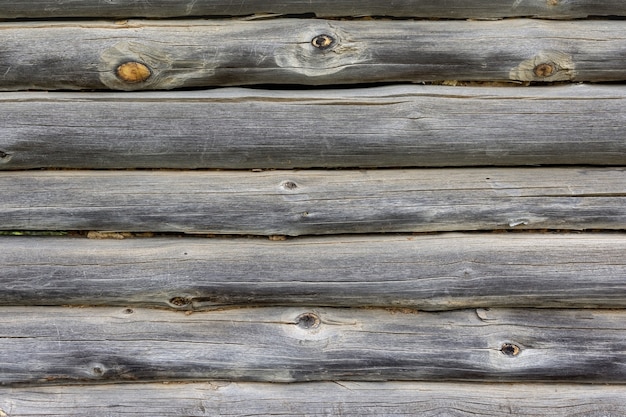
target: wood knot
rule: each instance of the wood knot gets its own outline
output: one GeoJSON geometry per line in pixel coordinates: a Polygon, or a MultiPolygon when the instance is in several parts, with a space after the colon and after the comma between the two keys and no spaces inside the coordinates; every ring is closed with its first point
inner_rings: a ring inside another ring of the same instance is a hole
{"type": "Polygon", "coordinates": [[[94,363],[90,365],[90,370],[93,377],[100,378],[105,377],[107,373],[107,369],[103,364],[99,363],[94,363]]]}
{"type": "Polygon", "coordinates": [[[575,68],[572,56],[566,53],[558,51],[540,51],[534,56],[521,62],[518,66],[512,69],[509,74],[510,79],[521,81],[544,81],[542,82],[570,81],[576,77],[575,68]]]}
{"type": "Polygon", "coordinates": [[[282,188],[286,190],[294,190],[298,188],[298,186],[295,182],[291,181],[284,181],[281,185],[282,188]]]}
{"type": "Polygon", "coordinates": [[[177,307],[185,307],[191,304],[192,303],[191,299],[184,297],[174,297],[169,300],[169,304],[170,304],[177,307]]]}
{"type": "Polygon", "coordinates": [[[335,38],[330,35],[326,34],[321,34],[319,35],[314,37],[311,42],[312,45],[317,48],[323,50],[330,48],[335,42],[335,38]]]}
{"type": "Polygon", "coordinates": [[[305,313],[301,315],[296,318],[296,322],[297,326],[303,329],[314,329],[319,327],[321,323],[320,317],[316,313],[308,312],[310,313],[305,313]]]}
{"type": "Polygon", "coordinates": [[[548,77],[554,74],[555,70],[555,66],[553,64],[547,63],[542,63],[537,65],[536,65],[533,70],[534,74],[538,77],[545,78],[543,77],[548,77]]]}
{"type": "Polygon", "coordinates": [[[152,73],[149,67],[143,63],[131,61],[122,64],[117,67],[116,72],[117,77],[121,80],[128,83],[140,83],[146,81],[152,74],[152,73]]]}
{"type": "Polygon", "coordinates": [[[508,356],[512,356],[513,357],[519,355],[520,351],[521,351],[520,347],[514,344],[508,343],[504,343],[501,348],[500,351],[504,354],[508,356]]]}
{"type": "MultiPolygon", "coordinates": [[[[12,154],[4,151],[0,150],[0,163],[4,163],[9,162],[12,158],[12,154]]],[[[1,414],[0,416],[1,417],[1,414]]]]}

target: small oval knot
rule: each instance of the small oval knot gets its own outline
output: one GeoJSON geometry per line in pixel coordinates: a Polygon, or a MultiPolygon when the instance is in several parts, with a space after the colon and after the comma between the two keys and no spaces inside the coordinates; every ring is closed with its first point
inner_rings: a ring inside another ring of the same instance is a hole
{"type": "Polygon", "coordinates": [[[0,150],[0,163],[5,163],[9,162],[12,158],[12,154],[4,151],[0,150]]]}
{"type": "Polygon", "coordinates": [[[192,302],[192,300],[186,297],[182,297],[178,296],[179,297],[174,297],[169,300],[169,304],[173,306],[181,308],[184,307],[189,306],[192,302]]]}
{"type": "Polygon", "coordinates": [[[542,63],[537,65],[536,65],[533,70],[534,74],[538,77],[545,78],[543,77],[548,77],[552,75],[556,72],[555,66],[553,64],[549,63],[542,63]]]}
{"type": "Polygon", "coordinates": [[[521,350],[520,347],[514,344],[508,343],[504,343],[501,347],[500,351],[505,355],[515,357],[513,356],[518,356],[521,350]]]}
{"type": "Polygon", "coordinates": [[[335,38],[333,36],[326,34],[321,34],[319,35],[314,37],[311,42],[312,45],[317,48],[323,50],[330,48],[335,42],[335,38]]]}
{"type": "Polygon", "coordinates": [[[316,313],[308,312],[310,313],[305,313],[301,315],[296,318],[296,322],[297,326],[303,329],[314,329],[319,327],[321,323],[320,317],[316,313]]]}
{"type": "Polygon", "coordinates": [[[286,190],[294,190],[298,188],[298,186],[295,182],[291,181],[285,181],[281,183],[281,187],[286,190]]]}
{"type": "Polygon", "coordinates": [[[121,80],[128,83],[140,83],[146,81],[152,74],[152,72],[148,66],[142,63],[138,62],[130,61],[122,64],[117,67],[116,72],[117,77],[121,80]]]}

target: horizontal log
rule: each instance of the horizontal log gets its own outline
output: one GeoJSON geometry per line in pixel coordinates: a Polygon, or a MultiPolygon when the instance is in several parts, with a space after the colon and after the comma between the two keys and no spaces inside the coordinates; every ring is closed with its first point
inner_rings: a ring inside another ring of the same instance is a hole
{"type": "Polygon", "coordinates": [[[475,168],[471,169],[408,170],[223,172],[215,171],[38,171],[5,171],[0,177],[0,230],[80,230],[277,235],[446,231],[510,229],[624,229],[626,224],[626,168],[475,168]]]}
{"type": "Polygon", "coordinates": [[[405,85],[351,90],[270,91],[231,88],[203,91],[111,93],[3,93],[0,97],[0,169],[25,169],[52,167],[109,169],[116,168],[199,168],[241,169],[251,168],[491,166],[557,164],[626,165],[626,87],[580,85],[528,88],[485,88],[405,85]]]}
{"type": "Polygon", "coordinates": [[[626,7],[622,0],[605,0],[601,3],[591,0],[557,1],[533,0],[500,0],[495,3],[490,0],[462,0],[448,1],[444,4],[436,0],[403,0],[390,3],[371,1],[344,0],[340,2],[333,2],[326,0],[293,0],[277,2],[269,2],[258,0],[248,0],[241,2],[218,0],[152,0],[148,2],[140,0],[127,0],[123,2],[103,2],[95,0],[73,0],[70,6],[51,0],[0,0],[0,18],[48,18],[71,17],[130,17],[134,16],[155,18],[193,16],[238,16],[254,14],[314,14],[319,17],[358,16],[434,17],[447,18],[488,18],[532,16],[554,18],[576,18],[605,15],[626,16],[626,7]]]}
{"type": "Polygon", "coordinates": [[[559,235],[513,234],[493,235],[446,234],[435,236],[386,236],[307,238],[284,241],[271,241],[264,239],[182,239],[178,238],[128,239],[121,241],[62,238],[0,237],[0,305],[58,305],[145,306],[197,311],[228,306],[292,306],[309,305],[342,307],[369,306],[415,308],[425,310],[443,310],[475,307],[626,307],[626,239],[620,234],[559,235]]]}
{"type": "Polygon", "coordinates": [[[51,387],[0,388],[0,412],[13,417],[41,416],[90,417],[110,415],[113,409],[116,416],[159,415],[182,415],[192,417],[225,415],[232,416],[281,416],[285,415],[310,416],[412,416],[499,417],[503,415],[524,417],[619,416],[626,414],[626,388],[618,385],[528,384],[442,383],[397,382],[342,382],[300,383],[296,384],[232,383],[219,382],[175,384],[136,384],[51,387]]]}
{"type": "Polygon", "coordinates": [[[268,21],[212,20],[93,22],[14,22],[0,24],[0,43],[4,46],[0,61],[0,90],[49,89],[98,89],[135,90],[226,85],[275,84],[304,84],[308,85],[455,80],[486,81],[626,81],[626,26],[620,21],[543,21],[524,19],[494,22],[474,21],[341,21],[310,19],[279,19],[268,21]]]}
{"type": "Polygon", "coordinates": [[[168,311],[121,308],[3,307],[0,311],[0,385],[81,382],[106,383],[121,381],[212,380],[282,382],[351,380],[356,381],[412,380],[511,381],[626,382],[626,353],[623,348],[626,332],[626,313],[622,310],[587,310],[485,309],[429,313],[412,310],[297,308],[236,309],[188,314],[168,311]]]}

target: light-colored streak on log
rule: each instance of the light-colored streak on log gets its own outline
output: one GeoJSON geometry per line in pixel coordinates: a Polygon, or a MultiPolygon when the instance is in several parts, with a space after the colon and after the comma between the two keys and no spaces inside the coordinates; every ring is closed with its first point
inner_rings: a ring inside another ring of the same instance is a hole
{"type": "Polygon", "coordinates": [[[291,384],[243,383],[212,382],[208,383],[134,384],[83,386],[8,388],[0,388],[0,411],[11,417],[43,416],[50,417],[93,417],[110,415],[113,409],[116,416],[161,415],[182,415],[192,417],[227,415],[232,416],[326,416],[333,415],[360,417],[364,416],[475,417],[500,417],[504,415],[523,417],[569,417],[573,416],[600,417],[616,417],[626,414],[626,387],[618,385],[528,384],[381,382],[330,382],[291,384]]]}
{"type": "Polygon", "coordinates": [[[119,381],[172,380],[214,380],[280,382],[346,380],[376,381],[395,380],[520,381],[605,382],[626,383],[626,353],[623,348],[626,331],[626,313],[621,310],[478,309],[431,313],[408,310],[307,308],[268,308],[238,309],[188,314],[170,311],[117,308],[0,307],[0,384],[91,382],[107,383],[119,381]]]}
{"type": "Polygon", "coordinates": [[[348,16],[382,16],[460,18],[490,18],[535,16],[553,18],[576,18],[605,15],[622,16],[626,15],[626,7],[622,0],[604,0],[601,4],[591,0],[557,1],[553,0],[510,0],[494,2],[490,0],[460,0],[443,2],[436,0],[403,0],[390,3],[377,1],[347,0],[336,2],[325,0],[295,0],[276,2],[256,0],[237,1],[213,0],[152,0],[148,2],[141,0],[127,0],[123,2],[88,0],[76,0],[71,2],[71,7],[53,0],[1,0],[0,5],[0,18],[48,18],[71,17],[123,17],[136,16],[157,18],[191,16],[238,16],[254,14],[306,14],[313,13],[319,17],[348,16]]]}
{"type": "Polygon", "coordinates": [[[101,172],[91,171],[6,171],[0,176],[0,223],[2,230],[78,230],[172,232],[266,235],[287,235],[516,229],[624,229],[626,222],[626,168],[476,168],[472,169],[418,169],[410,170],[218,172],[142,171],[101,172]]]}
{"type": "Polygon", "coordinates": [[[567,164],[626,165],[626,88],[619,86],[572,85],[556,87],[519,88],[411,86],[397,86],[350,90],[292,91],[270,91],[233,88],[203,91],[116,93],[7,93],[0,95],[0,169],[24,169],[51,167],[110,169],[115,168],[210,168],[234,169],[262,168],[458,166],[567,164]]]}
{"type": "Polygon", "coordinates": [[[171,307],[184,310],[197,310],[246,305],[285,306],[311,305],[344,307],[369,306],[416,308],[426,310],[443,310],[475,307],[626,307],[626,240],[624,234],[554,235],[504,234],[499,235],[446,234],[434,236],[384,236],[304,238],[270,242],[265,239],[168,239],[94,240],[59,238],[0,238],[0,305],[98,305],[171,307]]]}
{"type": "Polygon", "coordinates": [[[0,43],[3,47],[0,63],[0,90],[49,89],[98,89],[135,90],[226,85],[279,84],[304,84],[315,85],[383,82],[410,82],[452,80],[491,81],[626,81],[626,25],[621,21],[542,21],[525,19],[490,22],[474,21],[358,21],[279,19],[266,21],[209,20],[95,22],[14,22],[0,24],[0,43]],[[134,63],[123,71],[121,65],[134,63]]]}

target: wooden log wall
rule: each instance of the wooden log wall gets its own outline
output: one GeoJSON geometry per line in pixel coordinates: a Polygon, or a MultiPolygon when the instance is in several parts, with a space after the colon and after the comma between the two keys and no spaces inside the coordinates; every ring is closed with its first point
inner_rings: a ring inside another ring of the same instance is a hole
{"type": "Polygon", "coordinates": [[[626,416],[626,238],[626,5],[623,1],[559,0],[406,0],[391,2],[292,0],[279,2],[199,0],[101,1],[0,0],[0,411],[0,417],[145,415],[444,416],[626,416]]]}

